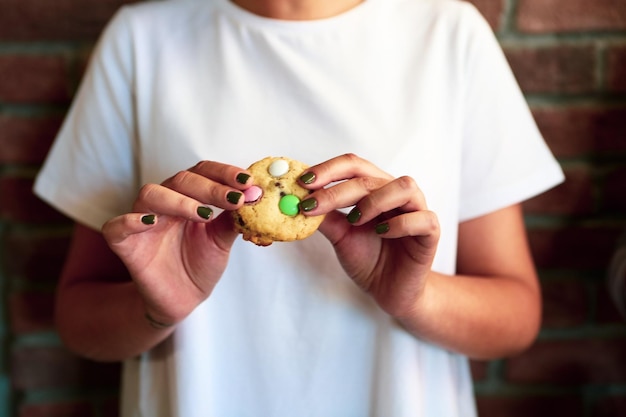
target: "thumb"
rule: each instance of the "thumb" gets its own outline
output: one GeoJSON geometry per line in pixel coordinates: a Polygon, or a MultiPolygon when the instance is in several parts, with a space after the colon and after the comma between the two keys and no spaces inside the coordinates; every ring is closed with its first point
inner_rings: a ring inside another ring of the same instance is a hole
{"type": "Polygon", "coordinates": [[[319,228],[319,231],[334,245],[344,237],[350,230],[351,226],[347,220],[345,215],[338,211],[333,211],[326,214],[326,216],[319,228]]]}
{"type": "Polygon", "coordinates": [[[217,216],[216,216],[214,220],[207,224],[207,231],[213,240],[216,246],[224,250],[228,251],[239,234],[234,227],[232,212],[224,211],[217,216]]]}
{"type": "Polygon", "coordinates": [[[115,245],[120,243],[127,239],[129,236],[145,232],[153,228],[157,222],[157,218],[154,214],[128,213],[116,217],[106,222],[102,228],[102,233],[106,241],[111,245],[115,245]]]}

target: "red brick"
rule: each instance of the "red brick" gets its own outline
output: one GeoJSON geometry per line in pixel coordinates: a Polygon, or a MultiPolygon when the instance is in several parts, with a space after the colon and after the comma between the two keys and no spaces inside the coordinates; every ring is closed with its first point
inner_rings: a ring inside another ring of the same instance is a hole
{"type": "Polygon", "coordinates": [[[591,415],[593,417],[609,417],[626,416],[626,396],[608,396],[599,399],[594,406],[591,415]]]}
{"type": "Polygon", "coordinates": [[[607,89],[611,92],[626,93],[626,46],[622,45],[618,46],[614,46],[610,47],[607,53],[607,89]]]}
{"type": "Polygon", "coordinates": [[[564,385],[614,383],[626,383],[626,338],[596,339],[582,339],[543,341],[539,341],[524,353],[507,361],[505,374],[507,380],[511,382],[532,384],[541,383],[547,383],[564,385]]]}
{"type": "Polygon", "coordinates": [[[20,334],[39,331],[52,330],[54,326],[54,322],[53,318],[54,312],[54,294],[51,292],[46,293],[26,292],[13,293],[9,298],[9,313],[11,325],[11,329],[14,334],[20,334]]]}
{"type": "Polygon", "coordinates": [[[544,328],[558,328],[578,326],[584,323],[590,316],[590,305],[591,297],[588,293],[585,283],[576,280],[568,279],[560,279],[542,283],[543,311],[543,319],[542,323],[544,328]]]}
{"type": "Polygon", "coordinates": [[[34,195],[32,191],[33,185],[33,179],[29,178],[15,177],[0,177],[0,218],[11,221],[18,222],[40,223],[55,222],[68,222],[65,217],[34,195]]]}
{"type": "Polygon", "coordinates": [[[505,47],[504,51],[511,67],[522,90],[526,93],[559,93],[576,94],[594,92],[597,88],[597,83],[595,71],[596,61],[595,47],[588,45],[559,45],[546,47],[505,47]]]}
{"type": "Polygon", "coordinates": [[[3,12],[0,16],[0,40],[92,40],[96,38],[106,23],[117,9],[122,5],[133,1],[115,0],[62,0],[50,1],[28,0],[3,0],[3,12]]]}
{"type": "Polygon", "coordinates": [[[626,152],[626,107],[622,106],[609,107],[585,106],[574,106],[570,107],[548,108],[534,108],[533,112],[535,119],[548,144],[557,157],[575,157],[595,155],[614,155],[615,153],[626,152]]]}
{"type": "Polygon", "coordinates": [[[120,363],[98,363],[79,358],[60,347],[19,347],[12,352],[11,363],[11,382],[16,390],[27,390],[49,388],[76,387],[103,388],[114,388],[119,386],[120,370],[120,363]]]}
{"type": "Polygon", "coordinates": [[[72,93],[69,78],[69,66],[67,60],[62,55],[0,55],[0,72],[2,76],[0,80],[0,100],[7,102],[36,104],[47,103],[69,103],[72,93]]]}
{"type": "Polygon", "coordinates": [[[591,176],[591,168],[586,165],[567,166],[564,170],[566,179],[563,183],[540,195],[525,202],[524,207],[525,212],[531,214],[549,214],[576,215],[589,214],[594,211],[594,185],[591,176]]]}
{"type": "Polygon", "coordinates": [[[604,271],[607,266],[617,238],[623,230],[618,226],[588,225],[590,226],[573,226],[561,228],[529,228],[528,235],[533,256],[538,268],[592,269],[604,271]]]}
{"type": "Polygon", "coordinates": [[[619,167],[608,174],[604,183],[603,196],[603,208],[608,212],[620,213],[622,214],[626,213],[626,167],[619,167]]]}
{"type": "Polygon", "coordinates": [[[557,416],[580,417],[584,416],[584,411],[583,400],[580,396],[568,395],[525,396],[477,396],[477,401],[478,415],[481,417],[552,417],[557,416]]]}
{"type": "Polygon", "coordinates": [[[5,235],[3,244],[4,252],[4,272],[7,278],[16,279],[35,284],[54,284],[58,280],[70,242],[70,236],[65,234],[55,235],[11,232],[5,235]]]}
{"type": "Polygon", "coordinates": [[[93,408],[88,402],[80,401],[74,402],[51,403],[33,404],[26,404],[19,407],[18,412],[18,417],[88,417],[95,416],[93,408]]]}
{"type": "Polygon", "coordinates": [[[502,25],[502,19],[504,11],[505,4],[504,0],[469,0],[483,15],[489,23],[494,31],[497,31],[502,25]]]}
{"type": "Polygon", "coordinates": [[[626,30],[626,2],[619,0],[519,0],[517,11],[517,26],[520,31],[531,33],[566,32],[626,30]]]}
{"type": "Polygon", "coordinates": [[[4,116],[0,115],[0,163],[40,164],[44,160],[47,153],[62,122],[62,118],[57,116],[32,117],[10,116],[4,116]]]}
{"type": "Polygon", "coordinates": [[[609,292],[608,287],[602,276],[596,286],[596,314],[595,321],[600,324],[624,324],[626,319],[621,316],[609,292]]]}
{"type": "Polygon", "coordinates": [[[116,397],[117,398],[112,398],[105,400],[104,404],[98,408],[102,410],[100,414],[107,417],[118,417],[120,408],[120,399],[116,397]]]}

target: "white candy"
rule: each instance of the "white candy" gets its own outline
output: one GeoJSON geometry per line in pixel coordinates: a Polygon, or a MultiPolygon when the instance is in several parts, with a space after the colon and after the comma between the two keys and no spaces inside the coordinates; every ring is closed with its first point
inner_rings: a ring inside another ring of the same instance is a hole
{"type": "Polygon", "coordinates": [[[286,174],[289,170],[289,165],[287,161],[282,159],[278,159],[270,164],[268,171],[273,177],[280,177],[286,174]]]}

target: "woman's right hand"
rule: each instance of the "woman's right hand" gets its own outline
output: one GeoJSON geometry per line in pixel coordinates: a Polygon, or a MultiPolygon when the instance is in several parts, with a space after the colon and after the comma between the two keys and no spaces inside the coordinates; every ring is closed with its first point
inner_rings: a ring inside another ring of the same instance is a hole
{"type": "Polygon", "coordinates": [[[147,316],[156,327],[176,324],[193,311],[196,306],[210,295],[226,267],[231,247],[237,235],[232,226],[232,217],[227,213],[243,205],[242,191],[250,186],[250,173],[234,166],[204,160],[188,170],[180,172],[159,184],[150,184],[143,186],[133,206],[133,212],[119,216],[109,221],[103,226],[102,233],[109,246],[125,264],[135,283],[144,301],[147,316]],[[226,210],[217,216],[212,212],[211,205],[226,210]]]}

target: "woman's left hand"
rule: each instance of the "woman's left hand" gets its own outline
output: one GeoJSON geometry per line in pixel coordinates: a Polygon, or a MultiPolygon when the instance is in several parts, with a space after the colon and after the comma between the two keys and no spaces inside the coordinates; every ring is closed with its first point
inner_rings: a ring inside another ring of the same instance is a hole
{"type": "Polygon", "coordinates": [[[304,186],[315,191],[301,205],[303,212],[310,215],[328,213],[319,229],[333,245],[339,260],[347,274],[364,290],[370,294],[383,310],[394,317],[401,318],[411,316],[423,292],[437,248],[440,232],[437,216],[427,208],[425,197],[414,180],[409,177],[394,178],[366,160],[351,154],[345,154],[312,167],[300,178],[304,186]],[[336,210],[354,206],[347,216],[336,210]]]}

